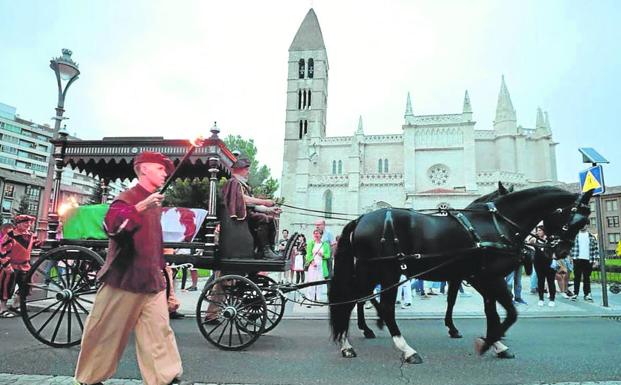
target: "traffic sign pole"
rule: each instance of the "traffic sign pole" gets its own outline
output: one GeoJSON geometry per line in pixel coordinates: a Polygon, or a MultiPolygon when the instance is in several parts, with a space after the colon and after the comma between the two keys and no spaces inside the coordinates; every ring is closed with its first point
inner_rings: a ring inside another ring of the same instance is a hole
{"type": "Polygon", "coordinates": [[[577,150],[583,155],[583,163],[591,163],[593,167],[579,174],[581,188],[582,192],[593,190],[593,196],[595,197],[597,234],[599,251],[600,270],[602,291],[602,301],[604,307],[608,307],[606,265],[606,254],[601,211],[601,196],[605,191],[605,187],[602,164],[610,162],[593,148],[583,147],[577,150]]]}
{"type": "Polygon", "coordinates": [[[604,307],[608,307],[607,282],[606,268],[605,264],[606,260],[606,253],[603,230],[601,211],[601,195],[595,196],[596,214],[596,224],[598,237],[599,255],[599,264],[601,280],[602,292],[602,303],[604,307]]]}

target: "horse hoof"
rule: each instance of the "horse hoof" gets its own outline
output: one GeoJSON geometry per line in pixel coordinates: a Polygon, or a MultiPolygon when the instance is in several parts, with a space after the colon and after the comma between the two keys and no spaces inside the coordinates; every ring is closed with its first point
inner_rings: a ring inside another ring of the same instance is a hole
{"type": "Polygon", "coordinates": [[[353,358],[357,357],[357,355],[354,350],[353,348],[347,348],[341,350],[342,356],[345,358],[353,358]]]}
{"type": "Polygon", "coordinates": [[[482,355],[489,350],[490,346],[485,340],[484,338],[480,337],[475,339],[474,346],[475,351],[478,355],[482,355]]]}
{"type": "Polygon", "coordinates": [[[404,362],[410,364],[419,364],[423,363],[422,357],[417,353],[414,353],[414,354],[404,359],[404,362]]]}
{"type": "Polygon", "coordinates": [[[507,349],[507,350],[497,353],[497,357],[503,359],[511,359],[515,358],[515,354],[514,354],[507,349]]]}
{"type": "Polygon", "coordinates": [[[382,319],[378,319],[376,323],[377,326],[380,330],[384,330],[383,329],[385,325],[384,321],[382,319]]]}
{"type": "Polygon", "coordinates": [[[372,339],[376,338],[376,337],[375,333],[371,330],[370,329],[368,330],[363,331],[364,337],[368,339],[372,339]]]}
{"type": "Polygon", "coordinates": [[[459,332],[458,330],[449,330],[449,334],[450,338],[461,338],[463,337],[459,332]]]}

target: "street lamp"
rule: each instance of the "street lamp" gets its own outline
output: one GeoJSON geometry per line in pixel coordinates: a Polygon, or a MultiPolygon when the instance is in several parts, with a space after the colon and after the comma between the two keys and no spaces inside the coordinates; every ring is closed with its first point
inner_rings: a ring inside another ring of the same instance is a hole
{"type": "MultiPolygon", "coordinates": [[[[55,122],[53,134],[54,139],[58,139],[61,123],[63,119],[64,107],[64,103],[67,91],[73,82],[78,79],[80,72],[77,64],[71,59],[72,51],[66,48],[62,50],[62,56],[50,60],[50,68],[55,72],[58,89],[58,98],[56,110],[56,116],[52,118],[55,122]]],[[[60,171],[54,173],[56,161],[54,148],[51,151],[49,161],[46,182],[43,197],[43,203],[39,211],[39,227],[40,237],[44,237],[45,232],[48,226],[48,217],[52,216],[56,219],[56,213],[49,213],[49,199],[51,195],[52,187],[54,179],[60,179],[60,171]]],[[[58,183],[58,190],[61,185],[58,183]]],[[[54,195],[59,195],[59,191],[54,195]]],[[[66,138],[65,134],[62,138],[66,138]]]]}

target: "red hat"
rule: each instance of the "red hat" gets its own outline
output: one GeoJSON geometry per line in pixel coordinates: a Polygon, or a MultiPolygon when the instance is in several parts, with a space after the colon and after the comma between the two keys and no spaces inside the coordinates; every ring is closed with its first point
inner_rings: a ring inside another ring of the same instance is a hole
{"type": "Polygon", "coordinates": [[[25,222],[32,222],[36,220],[36,219],[34,216],[23,214],[19,215],[18,214],[15,218],[15,223],[17,224],[25,222]]]}
{"type": "Polygon", "coordinates": [[[143,151],[134,158],[134,166],[143,163],[155,163],[160,164],[164,166],[168,175],[172,173],[174,169],[174,165],[172,161],[167,157],[159,152],[143,151]]]}

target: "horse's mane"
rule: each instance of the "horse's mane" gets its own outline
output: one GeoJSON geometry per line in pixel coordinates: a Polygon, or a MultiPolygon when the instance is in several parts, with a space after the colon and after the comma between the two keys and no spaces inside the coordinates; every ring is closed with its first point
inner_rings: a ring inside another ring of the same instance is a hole
{"type": "Polygon", "coordinates": [[[495,199],[496,204],[502,206],[514,204],[516,202],[522,202],[533,198],[537,198],[544,195],[551,196],[556,196],[558,199],[570,201],[576,198],[577,194],[572,193],[559,187],[553,186],[541,186],[521,190],[505,195],[503,195],[495,199]]]}

